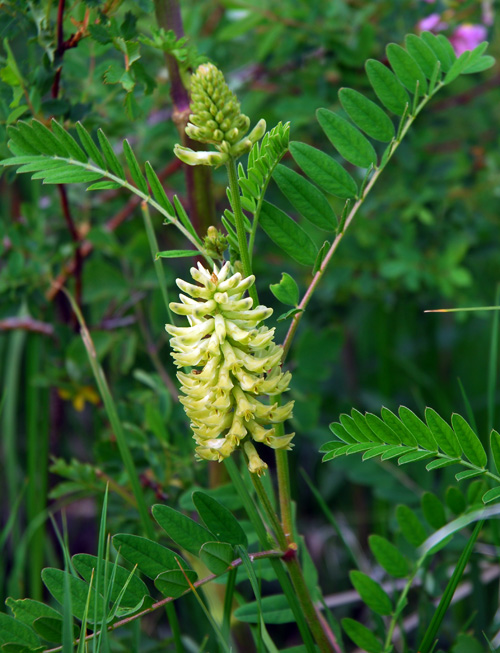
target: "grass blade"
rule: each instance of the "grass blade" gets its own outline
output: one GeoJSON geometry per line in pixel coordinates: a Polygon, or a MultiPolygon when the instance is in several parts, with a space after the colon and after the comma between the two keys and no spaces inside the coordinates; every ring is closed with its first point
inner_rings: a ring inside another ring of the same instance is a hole
{"type": "Polygon", "coordinates": [[[154,538],[154,530],[136,468],[130,450],[128,446],[123,428],[103,370],[97,359],[95,347],[81,312],[73,297],[64,287],[62,291],[66,294],[80,325],[82,338],[97,385],[116,438],[120,455],[125,466],[137,505],[143,529],[147,536],[152,539],[154,538]]]}

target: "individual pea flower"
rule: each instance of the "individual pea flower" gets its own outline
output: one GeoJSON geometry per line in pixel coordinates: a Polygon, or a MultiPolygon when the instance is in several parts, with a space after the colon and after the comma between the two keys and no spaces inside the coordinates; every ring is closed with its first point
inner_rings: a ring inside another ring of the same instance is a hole
{"type": "Polygon", "coordinates": [[[177,144],[174,149],[175,155],[188,165],[201,165],[220,166],[231,158],[235,159],[249,151],[255,143],[265,135],[266,125],[265,120],[260,120],[251,132],[247,135],[251,120],[241,112],[240,105],[236,97],[226,84],[223,74],[216,66],[210,63],[206,63],[199,66],[191,78],[191,112],[185,134],[193,140],[214,145],[217,151],[199,152],[177,144]]]}
{"type": "Polygon", "coordinates": [[[212,274],[199,263],[197,268],[191,268],[191,275],[198,285],[177,279],[177,285],[185,294],[180,294],[181,303],[170,303],[172,312],[188,317],[189,327],[179,327],[169,324],[165,327],[171,338],[172,355],[178,368],[193,367],[190,372],[179,370],[177,374],[183,394],[180,399],[190,420],[198,458],[220,462],[239,447],[243,447],[248,459],[248,469],[260,476],[268,467],[260,458],[252,442],[263,443],[274,449],[291,449],[293,434],[277,435],[275,425],[283,422],[291,416],[294,402],[290,401],[284,405],[260,400],[265,395],[272,397],[288,390],[291,374],[280,370],[283,349],[274,343],[274,330],[259,324],[272,314],[272,309],[262,306],[253,307],[253,298],[243,296],[256,280],[253,275],[243,278],[239,271],[230,275],[230,265],[227,261],[220,270],[215,265],[212,274]]]}

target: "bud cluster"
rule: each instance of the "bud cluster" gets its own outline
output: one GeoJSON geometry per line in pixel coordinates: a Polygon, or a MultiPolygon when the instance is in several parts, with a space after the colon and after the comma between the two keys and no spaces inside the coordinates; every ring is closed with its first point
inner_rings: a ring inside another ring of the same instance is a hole
{"type": "Polygon", "coordinates": [[[177,373],[184,395],[180,399],[190,420],[198,458],[220,461],[229,456],[239,446],[243,447],[249,459],[249,471],[261,475],[267,467],[257,454],[252,441],[265,444],[275,449],[289,449],[294,434],[277,436],[273,425],[281,423],[292,415],[293,400],[281,406],[276,403],[265,403],[259,399],[263,395],[278,395],[287,390],[291,377],[290,372],[282,373],[280,366],[283,350],[273,342],[274,330],[258,324],[272,315],[272,309],[262,306],[252,308],[253,300],[242,295],[256,280],[253,275],[243,279],[239,272],[229,276],[229,262],[219,270],[215,266],[212,274],[200,264],[191,270],[191,275],[200,286],[177,279],[177,286],[187,294],[180,294],[181,303],[170,303],[172,312],[187,316],[190,326],[182,327],[166,324],[166,330],[171,336],[172,355],[178,368],[195,367],[188,373],[181,371],[177,373]]]}
{"type": "Polygon", "coordinates": [[[262,119],[246,137],[250,124],[250,119],[242,112],[237,98],[227,85],[221,71],[211,63],[206,63],[199,66],[191,78],[191,112],[185,132],[193,140],[214,145],[218,152],[200,152],[178,145],[174,149],[176,156],[189,165],[220,165],[230,158],[237,158],[250,150],[254,143],[265,134],[266,122],[262,119]]]}

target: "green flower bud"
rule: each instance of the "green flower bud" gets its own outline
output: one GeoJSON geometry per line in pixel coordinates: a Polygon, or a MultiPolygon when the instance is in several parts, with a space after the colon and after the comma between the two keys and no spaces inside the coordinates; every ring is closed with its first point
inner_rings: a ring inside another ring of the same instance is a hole
{"type": "Polygon", "coordinates": [[[280,364],[283,351],[273,342],[274,330],[258,324],[271,315],[272,310],[263,306],[252,307],[252,298],[242,296],[255,281],[253,276],[243,279],[239,272],[230,275],[229,262],[219,270],[216,266],[211,274],[200,264],[191,270],[191,276],[200,286],[177,279],[177,285],[186,295],[180,294],[181,303],[170,303],[172,312],[187,316],[191,326],[182,327],[166,324],[166,330],[171,336],[172,357],[178,367],[198,367],[187,373],[179,371],[178,376],[183,394],[180,399],[190,420],[198,458],[220,461],[229,456],[237,447],[243,446],[248,458],[250,471],[261,475],[267,467],[259,457],[251,441],[263,443],[273,448],[290,449],[293,435],[275,436],[275,425],[291,417],[294,401],[282,405],[266,403],[260,399],[265,395],[280,394],[288,389],[291,373],[281,373],[280,364]]]}
{"type": "Polygon", "coordinates": [[[175,145],[174,152],[176,156],[189,165],[222,165],[229,157],[237,158],[250,150],[254,143],[264,135],[266,127],[265,121],[261,120],[245,139],[250,126],[250,119],[241,112],[240,105],[235,95],[228,87],[221,71],[211,63],[206,63],[199,66],[191,78],[191,113],[185,130],[188,137],[200,142],[214,145],[218,151],[218,158],[213,158],[211,152],[194,152],[188,148],[175,145]]]}

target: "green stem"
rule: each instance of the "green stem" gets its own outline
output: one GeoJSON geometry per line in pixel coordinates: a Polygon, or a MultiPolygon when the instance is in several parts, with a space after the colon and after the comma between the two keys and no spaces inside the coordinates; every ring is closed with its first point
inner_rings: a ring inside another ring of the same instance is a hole
{"type": "MultiPolygon", "coordinates": [[[[231,193],[231,201],[233,212],[235,217],[236,229],[244,278],[252,275],[252,268],[250,260],[249,252],[240,198],[240,194],[237,176],[236,164],[234,159],[230,158],[226,165],[229,182],[229,186],[231,193]]],[[[254,302],[254,307],[259,304],[256,288],[253,284],[249,289],[249,294],[252,298],[254,302]]]]}
{"type": "MultiPolygon", "coordinates": [[[[291,496],[291,491],[288,460],[288,453],[286,450],[278,449],[275,452],[275,457],[277,469],[277,474],[281,521],[285,536],[288,542],[293,541],[293,520],[291,508],[292,501],[291,496]]],[[[281,423],[281,430],[283,430],[283,426],[281,423]]],[[[281,435],[278,431],[277,435],[281,435]]]]}
{"type": "Polygon", "coordinates": [[[319,618],[301,569],[296,553],[294,551],[292,556],[287,556],[284,560],[303,613],[318,647],[321,652],[329,653],[335,650],[323,628],[323,626],[319,618]]]}
{"type": "Polygon", "coordinates": [[[287,551],[288,545],[287,539],[280,522],[273,508],[260,478],[255,474],[251,474],[251,479],[260,502],[268,517],[273,529],[280,547],[283,551],[287,551]]]}
{"type": "MultiPolygon", "coordinates": [[[[243,505],[258,537],[260,543],[263,548],[267,548],[270,537],[242,478],[239,470],[236,464],[232,458],[226,458],[224,463],[235,488],[242,500],[243,505]]],[[[305,614],[288,576],[279,560],[270,558],[270,562],[277,579],[280,584],[292,610],[304,643],[308,652],[314,652],[314,645],[312,637],[305,618],[305,614]]]]}

